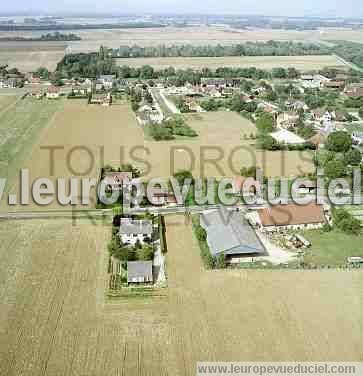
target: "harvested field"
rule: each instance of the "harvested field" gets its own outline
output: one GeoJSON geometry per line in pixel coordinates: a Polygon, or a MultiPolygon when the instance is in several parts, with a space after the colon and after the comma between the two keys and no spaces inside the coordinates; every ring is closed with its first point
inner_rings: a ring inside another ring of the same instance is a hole
{"type": "Polygon", "coordinates": [[[192,68],[193,69],[201,69],[206,67],[211,69],[215,69],[219,67],[242,68],[254,67],[268,70],[277,67],[281,67],[286,68],[293,67],[301,71],[317,70],[326,67],[346,67],[345,64],[334,56],[323,55],[321,56],[288,56],[284,57],[278,56],[270,56],[266,57],[262,56],[250,57],[209,57],[205,58],[197,57],[165,58],[122,58],[116,59],[118,65],[126,65],[134,67],[140,67],[144,65],[148,65],[152,66],[156,69],[161,70],[171,66],[180,69],[192,68]]]}
{"type": "Polygon", "coordinates": [[[15,103],[18,97],[14,95],[0,95],[0,113],[4,112],[7,109],[13,104],[15,103]]]}
{"type": "Polygon", "coordinates": [[[163,142],[145,141],[145,145],[151,152],[148,159],[152,166],[150,176],[154,177],[158,176],[166,177],[172,175],[172,171],[184,169],[192,170],[194,176],[217,177],[222,177],[238,175],[241,167],[260,166],[268,176],[294,176],[313,171],[312,154],[307,152],[280,152],[256,151],[254,144],[255,141],[245,140],[243,135],[256,134],[256,128],[250,121],[233,112],[214,112],[186,116],[187,122],[199,135],[196,139],[167,141],[163,142]],[[206,161],[218,159],[216,163],[206,161]],[[172,164],[174,159],[174,169],[172,164]]]}
{"type": "Polygon", "coordinates": [[[195,362],[200,360],[281,361],[360,361],[362,354],[361,322],[362,302],[360,294],[363,277],[361,272],[317,271],[225,271],[207,272],[202,269],[197,243],[193,237],[190,226],[184,224],[184,216],[167,217],[168,264],[169,278],[168,298],[144,301],[134,300],[106,304],[104,294],[107,277],[107,262],[105,245],[110,234],[110,228],[81,221],[76,226],[60,220],[3,222],[0,231],[1,240],[0,255],[2,262],[0,268],[0,375],[61,375],[158,375],[186,376],[195,374],[195,362]]]}
{"type": "Polygon", "coordinates": [[[48,124],[56,112],[62,108],[63,101],[39,101],[27,98],[23,100],[19,99],[15,104],[17,97],[11,96],[0,96],[0,173],[2,177],[12,177],[17,176],[17,169],[22,167],[25,160],[27,160],[34,144],[36,144],[42,131],[48,124]]]}
{"type": "MultiPolygon", "coordinates": [[[[138,125],[129,104],[116,105],[109,107],[89,106],[83,100],[64,101],[64,108],[56,113],[51,123],[43,133],[38,143],[34,148],[28,161],[22,166],[30,169],[30,180],[40,177],[48,177],[55,183],[57,178],[69,178],[74,176],[90,178],[98,176],[101,165],[111,163],[118,166],[123,159],[125,163],[132,163],[146,173],[144,178],[169,177],[175,171],[182,169],[190,169],[195,177],[200,176],[222,177],[238,175],[241,167],[260,166],[268,176],[294,176],[313,171],[312,154],[307,152],[272,152],[256,151],[253,142],[242,137],[256,132],[254,124],[233,112],[220,112],[186,116],[188,124],[200,134],[194,139],[180,139],[163,142],[145,140],[143,130],[138,125]],[[49,151],[43,148],[56,145],[60,150],[55,151],[55,157],[52,172],[50,162],[49,151]],[[205,160],[220,158],[217,164],[205,160]],[[104,158],[101,154],[104,147],[104,158]]],[[[50,208],[60,208],[60,204],[53,202],[50,208]]],[[[12,191],[17,192],[19,188],[17,182],[12,191]]],[[[36,210],[37,206],[34,204],[29,207],[36,210]]]]}
{"type": "Polygon", "coordinates": [[[64,42],[0,42],[0,65],[8,64],[11,67],[15,67],[24,72],[29,72],[34,71],[40,67],[45,67],[50,70],[55,70],[57,63],[64,57],[67,46],[64,42]]]}

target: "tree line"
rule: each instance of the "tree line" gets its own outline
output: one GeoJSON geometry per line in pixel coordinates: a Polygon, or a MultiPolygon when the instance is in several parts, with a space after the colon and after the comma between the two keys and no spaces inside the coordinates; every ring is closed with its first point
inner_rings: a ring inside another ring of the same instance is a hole
{"type": "Polygon", "coordinates": [[[143,47],[137,45],[131,46],[121,46],[116,49],[109,49],[109,55],[113,57],[124,58],[170,57],[212,57],[235,56],[292,56],[319,55],[330,54],[330,49],[324,46],[312,43],[292,42],[269,41],[267,42],[247,42],[243,44],[229,45],[217,45],[197,46],[189,44],[167,46],[163,45],[143,47]]]}

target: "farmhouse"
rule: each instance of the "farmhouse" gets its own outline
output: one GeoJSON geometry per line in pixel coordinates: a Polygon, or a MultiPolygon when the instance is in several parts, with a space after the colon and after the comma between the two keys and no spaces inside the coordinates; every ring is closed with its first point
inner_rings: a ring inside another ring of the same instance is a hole
{"type": "Polygon", "coordinates": [[[326,222],[323,206],[318,205],[314,202],[309,203],[311,204],[305,205],[290,204],[286,205],[276,205],[271,207],[258,210],[257,226],[266,231],[271,232],[289,230],[312,229],[317,229],[322,227],[326,222]]]}
{"type": "Polygon", "coordinates": [[[363,83],[355,83],[346,86],[344,92],[348,97],[352,98],[356,98],[363,97],[363,83]]]}
{"type": "Polygon", "coordinates": [[[133,283],[140,284],[138,283],[145,284],[149,284],[153,283],[153,273],[152,269],[153,269],[152,261],[128,261],[127,264],[127,282],[133,284],[133,283]]]}
{"type": "Polygon", "coordinates": [[[238,258],[242,256],[260,255],[265,253],[264,247],[254,231],[242,215],[238,212],[223,209],[219,210],[212,210],[203,212],[200,217],[200,224],[205,230],[207,234],[207,242],[212,256],[218,256],[223,253],[227,258],[226,262],[233,262],[233,258],[238,258]]]}
{"type": "Polygon", "coordinates": [[[91,98],[89,103],[92,104],[96,104],[104,106],[110,106],[112,102],[112,97],[110,93],[106,93],[108,94],[93,94],[91,98]]]}
{"type": "Polygon", "coordinates": [[[271,135],[277,142],[282,143],[294,145],[300,144],[304,144],[306,142],[304,139],[297,135],[285,129],[282,129],[275,132],[271,133],[271,135]]]}
{"type": "Polygon", "coordinates": [[[142,244],[146,243],[150,243],[152,240],[153,226],[151,220],[134,220],[130,218],[122,218],[121,220],[119,234],[122,244],[134,246],[138,241],[142,244]]]}
{"type": "Polygon", "coordinates": [[[261,191],[260,183],[252,177],[236,176],[233,179],[233,183],[232,185],[233,189],[233,193],[236,195],[242,195],[246,196],[249,195],[253,196],[257,193],[261,191]]]}
{"type": "Polygon", "coordinates": [[[131,182],[132,178],[132,173],[130,172],[106,172],[103,180],[105,184],[108,188],[109,189],[113,191],[121,191],[122,189],[123,184],[130,182],[131,182]]]}
{"type": "Polygon", "coordinates": [[[49,87],[47,91],[46,96],[49,99],[55,99],[59,98],[60,94],[59,89],[53,85],[49,87]]]}

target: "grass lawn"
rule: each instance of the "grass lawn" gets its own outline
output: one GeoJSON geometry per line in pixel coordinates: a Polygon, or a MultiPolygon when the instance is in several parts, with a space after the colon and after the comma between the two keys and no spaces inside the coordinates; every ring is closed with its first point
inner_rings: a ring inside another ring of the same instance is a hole
{"type": "Polygon", "coordinates": [[[303,235],[312,243],[312,247],[305,253],[304,262],[320,266],[326,265],[337,267],[335,266],[345,265],[348,257],[353,256],[363,256],[363,249],[362,245],[363,239],[363,235],[358,236],[348,235],[336,230],[329,232],[324,232],[319,230],[315,231],[308,231],[303,235]]]}

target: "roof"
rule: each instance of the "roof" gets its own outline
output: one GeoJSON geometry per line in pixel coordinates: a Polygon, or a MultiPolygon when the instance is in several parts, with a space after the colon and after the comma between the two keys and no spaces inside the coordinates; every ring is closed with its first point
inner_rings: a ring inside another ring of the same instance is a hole
{"type": "Polygon", "coordinates": [[[259,217],[262,225],[265,226],[282,226],[295,225],[314,224],[325,223],[325,219],[323,207],[324,206],[318,205],[314,202],[312,202],[307,205],[287,204],[289,205],[276,205],[271,207],[258,210],[259,217]]]}
{"type": "Polygon", "coordinates": [[[306,142],[304,139],[297,135],[285,129],[281,129],[281,130],[271,133],[271,136],[277,141],[281,143],[283,142],[287,144],[302,144],[306,142]]]}
{"type": "Polygon", "coordinates": [[[224,209],[203,212],[200,217],[200,225],[207,231],[207,240],[211,254],[215,256],[222,253],[226,255],[251,254],[260,254],[265,253],[265,249],[254,231],[249,224],[241,214],[242,213],[229,211],[224,209]]]}
{"type": "Polygon", "coordinates": [[[49,93],[59,93],[59,88],[58,88],[54,86],[50,86],[47,91],[49,93]]]}
{"type": "Polygon", "coordinates": [[[242,193],[242,190],[243,186],[247,179],[249,179],[248,183],[246,183],[246,187],[243,192],[246,193],[250,193],[248,192],[254,191],[254,185],[256,189],[260,189],[260,183],[252,177],[236,176],[233,179],[233,187],[234,193],[242,193]]]}
{"type": "Polygon", "coordinates": [[[315,145],[320,145],[325,143],[327,139],[326,135],[325,135],[322,133],[317,133],[307,141],[315,145]]]}
{"type": "Polygon", "coordinates": [[[151,235],[153,232],[153,228],[152,221],[150,220],[133,220],[129,218],[123,218],[121,219],[120,230],[120,234],[128,235],[137,234],[144,234],[151,235]]]}
{"type": "Polygon", "coordinates": [[[129,261],[131,262],[127,262],[127,274],[128,282],[152,282],[153,280],[152,265],[152,261],[129,261]]]}
{"type": "Polygon", "coordinates": [[[115,184],[123,184],[121,183],[125,180],[132,180],[132,172],[107,172],[106,174],[105,172],[104,181],[105,183],[110,185],[115,184]]]}

